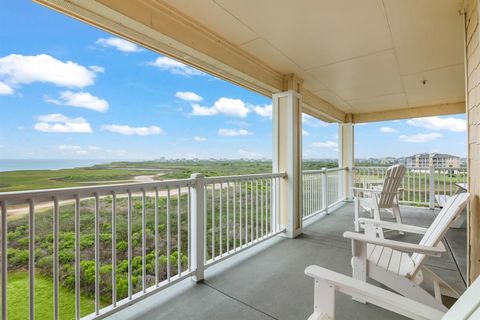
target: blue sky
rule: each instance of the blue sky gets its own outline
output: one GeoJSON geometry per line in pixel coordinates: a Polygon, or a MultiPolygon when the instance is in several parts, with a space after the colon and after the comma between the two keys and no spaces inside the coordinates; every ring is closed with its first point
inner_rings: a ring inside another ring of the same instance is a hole
{"type": "MultiPolygon", "coordinates": [[[[271,100],[260,95],[205,74],[26,0],[5,2],[0,13],[0,105],[2,109],[2,124],[0,128],[0,158],[133,159],[180,158],[271,158],[271,100]]],[[[433,151],[447,152],[464,156],[466,152],[464,124],[464,115],[446,118],[369,124],[356,127],[356,151],[358,157],[401,156],[416,152],[433,151]]],[[[338,125],[321,122],[310,117],[304,117],[304,155],[308,158],[333,158],[338,156],[338,125]]]]}

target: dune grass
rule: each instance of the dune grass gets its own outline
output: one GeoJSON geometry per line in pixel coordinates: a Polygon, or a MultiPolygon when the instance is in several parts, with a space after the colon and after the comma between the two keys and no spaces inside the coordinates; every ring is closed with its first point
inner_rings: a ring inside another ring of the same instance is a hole
{"type": "MultiPolygon", "coordinates": [[[[28,281],[28,273],[20,271],[18,272],[12,272],[8,274],[8,319],[15,320],[28,319],[29,306],[28,281]]],[[[40,275],[36,275],[35,280],[35,319],[53,319],[53,282],[50,278],[40,275]]],[[[59,286],[59,318],[64,320],[75,319],[75,296],[74,291],[59,286]]],[[[86,316],[94,311],[94,300],[85,296],[80,296],[81,316],[86,316]]]]}

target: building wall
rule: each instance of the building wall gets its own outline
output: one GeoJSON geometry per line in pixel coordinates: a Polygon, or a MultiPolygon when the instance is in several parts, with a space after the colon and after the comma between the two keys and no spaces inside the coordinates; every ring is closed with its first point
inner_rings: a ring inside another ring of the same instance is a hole
{"type": "Polygon", "coordinates": [[[468,249],[469,257],[469,278],[470,284],[480,273],[480,235],[479,231],[480,227],[480,204],[479,200],[480,190],[480,138],[479,134],[480,114],[480,52],[479,43],[480,31],[478,30],[479,20],[478,10],[479,10],[478,0],[466,0],[465,17],[466,31],[465,35],[466,49],[466,97],[468,128],[468,166],[469,178],[468,180],[469,190],[472,195],[470,203],[468,221],[468,228],[469,245],[468,249]]]}

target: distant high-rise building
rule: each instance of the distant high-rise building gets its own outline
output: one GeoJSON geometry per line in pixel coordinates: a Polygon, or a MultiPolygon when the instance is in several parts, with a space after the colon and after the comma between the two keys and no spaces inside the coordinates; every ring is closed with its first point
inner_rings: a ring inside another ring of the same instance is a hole
{"type": "Polygon", "coordinates": [[[439,168],[454,167],[459,167],[461,164],[461,159],[458,157],[453,155],[437,153],[423,153],[419,154],[416,154],[412,156],[405,158],[405,163],[407,167],[418,168],[425,167],[429,167],[431,166],[439,168]]]}

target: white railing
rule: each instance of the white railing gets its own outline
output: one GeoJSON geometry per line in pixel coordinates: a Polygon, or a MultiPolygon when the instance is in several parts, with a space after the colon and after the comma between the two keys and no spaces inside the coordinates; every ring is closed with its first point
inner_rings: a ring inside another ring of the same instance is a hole
{"type": "Polygon", "coordinates": [[[205,223],[208,227],[205,231],[205,262],[206,268],[250,246],[284,231],[279,222],[278,195],[280,185],[279,179],[283,178],[285,174],[253,175],[205,178],[205,223]]]}
{"type": "MultiPolygon", "coordinates": [[[[467,181],[467,167],[438,168],[432,167],[425,167],[423,168],[407,168],[401,187],[400,202],[404,204],[428,206],[433,209],[436,205],[435,196],[443,195],[452,196],[459,188],[456,184],[461,183],[465,184],[467,181]]],[[[385,173],[388,167],[354,167],[354,187],[368,188],[382,183],[385,173]]]]}
{"type": "Polygon", "coordinates": [[[226,177],[205,178],[197,174],[188,179],[145,183],[0,193],[1,220],[0,224],[1,238],[1,307],[2,319],[8,319],[8,270],[28,270],[28,296],[25,300],[29,307],[23,317],[35,319],[35,278],[38,273],[53,278],[53,306],[51,318],[100,319],[112,314],[187,277],[193,276],[198,280],[203,279],[203,270],[211,265],[283,231],[279,224],[278,205],[279,179],[284,178],[286,174],[262,174],[226,177]],[[75,308],[68,314],[60,314],[60,286],[70,287],[75,293],[75,308]],[[92,307],[81,305],[81,296],[90,296],[94,302],[92,307]],[[28,252],[28,260],[22,262],[11,251],[28,252]],[[19,216],[7,221],[7,216],[19,216]]]}
{"type": "Polygon", "coordinates": [[[322,213],[328,213],[329,209],[345,199],[345,195],[342,188],[343,188],[342,180],[347,171],[347,168],[338,168],[328,169],[324,168],[320,170],[307,170],[303,171],[303,212],[302,216],[304,220],[322,213]]]}

